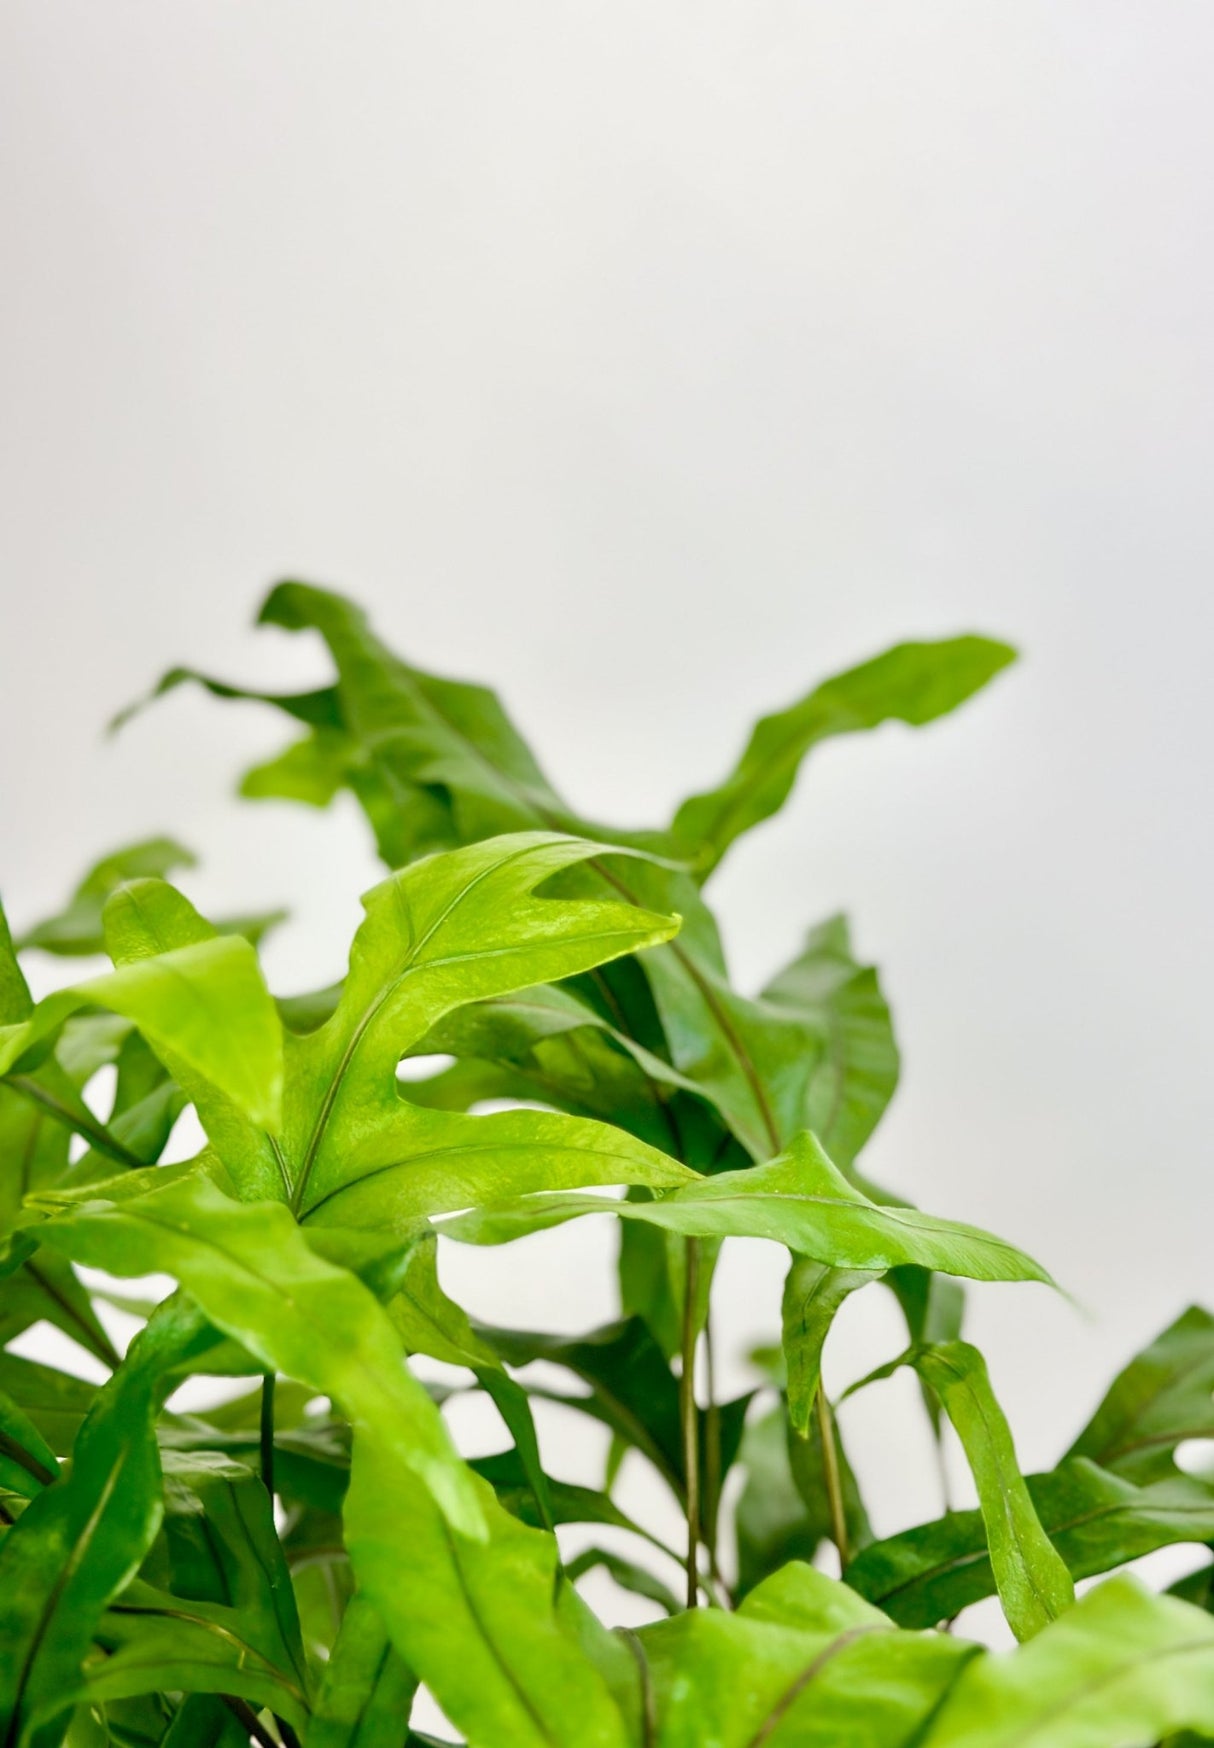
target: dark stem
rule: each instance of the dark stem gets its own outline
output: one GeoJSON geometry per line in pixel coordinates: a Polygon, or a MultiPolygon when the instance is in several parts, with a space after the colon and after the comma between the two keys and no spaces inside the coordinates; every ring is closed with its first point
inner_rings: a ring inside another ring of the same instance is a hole
{"type": "Polygon", "coordinates": [[[280,1748],[280,1745],[260,1721],[253,1709],[243,1700],[227,1694],[219,1697],[237,1719],[250,1738],[259,1744],[259,1748],[280,1748]]]}
{"type": "Polygon", "coordinates": [[[261,1477],[273,1503],[275,1493],[274,1456],[274,1405],[276,1374],[267,1372],[263,1379],[260,1409],[260,1467],[261,1477]]]}
{"type": "Polygon", "coordinates": [[[838,1550],[840,1562],[840,1576],[845,1575],[849,1560],[845,1505],[843,1497],[839,1460],[832,1413],[820,1381],[815,1398],[822,1449],[823,1474],[827,1493],[833,1538],[838,1550]]]}
{"type": "Polygon", "coordinates": [[[697,1607],[699,1588],[698,1559],[700,1506],[699,1445],[698,1412],[695,1393],[696,1327],[696,1303],[698,1283],[699,1241],[689,1237],[685,1242],[685,1274],[682,1328],[682,1364],[679,1394],[686,1492],[687,1546],[686,1561],[688,1609],[697,1607]]]}
{"type": "Polygon", "coordinates": [[[148,1163],[128,1149],[88,1112],[75,1112],[31,1077],[24,1075],[16,1075],[8,1077],[8,1083],[32,1102],[36,1103],[57,1121],[89,1141],[95,1149],[117,1162],[132,1169],[143,1169],[148,1163]]]}

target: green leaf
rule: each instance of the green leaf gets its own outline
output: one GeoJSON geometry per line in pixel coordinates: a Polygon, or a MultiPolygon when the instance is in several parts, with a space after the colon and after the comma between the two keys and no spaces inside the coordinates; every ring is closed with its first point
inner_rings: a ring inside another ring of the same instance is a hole
{"type": "Polygon", "coordinates": [[[400,1741],[418,1683],[393,1649],[377,1610],[365,1597],[357,1593],[347,1606],[332,1654],[326,1665],[306,1743],[308,1748],[377,1748],[400,1741]]]}
{"type": "Polygon", "coordinates": [[[166,1691],[232,1695],[269,1708],[297,1728],[303,1728],[307,1714],[306,1694],[290,1664],[284,1671],[259,1645],[259,1635],[242,1611],[198,1599],[184,1599],[136,1580],[107,1612],[94,1634],[100,1651],[84,1663],[84,1685],[70,1698],[76,1703],[85,1700],[104,1706],[115,1700],[166,1691]]]}
{"type": "Polygon", "coordinates": [[[61,1738],[57,1723],[75,1684],[97,1620],[107,1603],[133,1575],[154,1537],[161,1518],[160,1474],[153,1427],[165,1386],[166,1369],[199,1338],[199,1320],[191,1307],[168,1306],[136,1340],[124,1365],[98,1396],[76,1442],[70,1474],[37,1494],[0,1545],[0,1593],[8,1605],[0,1616],[0,1726],[5,1740],[35,1748],[49,1747],[61,1738]]]}
{"type": "Polygon", "coordinates": [[[682,1605],[668,1586],[646,1568],[611,1550],[591,1545],[566,1564],[565,1571],[568,1578],[574,1581],[592,1571],[603,1570],[621,1587],[654,1603],[668,1616],[677,1613],[682,1605]]]}
{"type": "Polygon", "coordinates": [[[1178,1475],[1174,1451],[1184,1440],[1214,1437],[1214,1316],[1199,1306],[1190,1307],[1117,1376],[1093,1417],[1066,1453],[1071,1457],[1087,1457],[1105,1469],[1141,1484],[1178,1475]]]}
{"type": "Polygon", "coordinates": [[[165,878],[175,870],[197,866],[197,857],[188,849],[169,837],[154,837],[116,849],[94,864],[80,881],[64,909],[26,930],[17,943],[19,949],[36,948],[62,956],[89,956],[105,952],[102,918],[106,901],[115,890],[129,880],[147,877],[165,878]]]}
{"type": "MultiPolygon", "coordinates": [[[[1165,1545],[1214,1539],[1214,1495],[1196,1483],[1174,1478],[1140,1487],[1079,1458],[1067,1460],[1056,1470],[1026,1478],[1027,1489],[1039,1521],[1075,1580],[1102,1574],[1165,1545]]],[[[848,1568],[848,1582],[906,1627],[926,1627],[950,1618],[996,1591],[983,1519],[979,1511],[958,1511],[867,1547],[848,1568]]]]}
{"type": "Polygon", "coordinates": [[[0,1073],[18,1072],[36,1065],[67,1018],[84,1006],[100,1005],[135,1022],[153,1048],[168,1047],[175,1061],[184,1062],[255,1121],[273,1129],[279,1121],[282,1089],[281,1028],[249,943],[233,936],[206,940],[123,965],[109,973],[47,996],[25,1022],[0,1028],[0,1073]]]}
{"type": "Polygon", "coordinates": [[[234,1204],[201,1177],[185,1177],[117,1204],[94,1203],[62,1214],[42,1228],[47,1239],[116,1274],[143,1274],[153,1266],[175,1274],[216,1327],[241,1341],[264,1366],[295,1377],[338,1401],[354,1429],[354,1457],[345,1508],[345,1539],[356,1575],[380,1613],[399,1653],[434,1692],[446,1712],[474,1738],[548,1747],[561,1720],[577,1716],[586,1748],[624,1748],[623,1721],[601,1678],[584,1660],[554,1599],[557,1557],[554,1539],[517,1523],[455,1457],[431,1399],[404,1368],[392,1326],[371,1294],[352,1275],[317,1258],[284,1206],[234,1204]],[[406,1564],[412,1581],[399,1583],[406,1564]]]}
{"type": "Polygon", "coordinates": [[[588,1196],[554,1194],[525,1197],[442,1221],[440,1231],[465,1242],[499,1243],[591,1213],[610,1213],[622,1219],[643,1221],[688,1237],[746,1236],[768,1238],[832,1267],[881,1271],[906,1262],[978,1280],[1051,1280],[1041,1266],[1006,1242],[976,1228],[940,1219],[902,1206],[878,1206],[839,1173],[811,1135],[803,1135],[767,1165],[703,1178],[650,1202],[619,1202],[588,1196]]]}
{"type": "Polygon", "coordinates": [[[972,1345],[958,1341],[921,1350],[914,1358],[915,1367],[935,1390],[963,1445],[978,1493],[996,1584],[1006,1619],[1019,1640],[1030,1638],[1074,1603],[1074,1587],[1065,1564],[1042,1527],[1018,1466],[1009,1426],[992,1390],[983,1356],[972,1345]]]}
{"type": "Polygon", "coordinates": [[[1030,1643],[1010,1655],[976,1658],[961,1676],[938,1721],[923,1740],[925,1748],[1092,1748],[1105,1745],[1153,1742],[1169,1731],[1186,1728],[1214,1730],[1214,1619],[1173,1598],[1149,1596],[1131,1578],[1119,1576],[1092,1591],[1030,1643]]]}
{"type": "Polygon", "coordinates": [[[25,1414],[56,1457],[63,1457],[71,1452],[84,1420],[92,1408],[98,1393],[98,1387],[82,1379],[12,1353],[0,1351],[0,1388],[25,1414]]]}
{"type": "Polygon", "coordinates": [[[789,1010],[817,1036],[819,1052],[810,1076],[799,1126],[814,1132],[837,1165],[848,1170],[878,1124],[893,1095],[899,1076],[899,1055],[888,1008],[874,968],[859,965],[852,955],[847,919],[836,915],[811,931],[801,954],[774,978],[763,991],[763,1000],[789,1010]]]}
{"type": "Polygon", "coordinates": [[[783,1345],[787,1371],[787,1404],[791,1428],[802,1437],[807,1433],[820,1382],[821,1355],[827,1335],[836,1314],[845,1300],[855,1291],[880,1278],[880,1271],[861,1269],[837,1269],[805,1257],[794,1257],[786,1279],[782,1303],[783,1345]]]}
{"type": "Polygon", "coordinates": [[[918,727],[950,712],[984,686],[1016,657],[1010,646],[976,635],[938,641],[904,643],[823,683],[790,708],[761,719],[733,770],[719,786],[688,798],[677,811],[672,828],[675,837],[695,853],[701,876],[706,879],[739,836],[779,811],[790,794],[804,756],[817,744],[836,735],[865,731],[894,719],[918,727]]]}
{"type": "Polygon", "coordinates": [[[383,1310],[355,1276],[317,1256],[284,1206],[234,1203],[202,1175],[193,1173],[120,1201],[95,1200],[56,1214],[39,1229],[43,1240],[115,1275],[136,1276],[159,1270],[173,1274],[217,1328],[236,1339],[268,1370],[281,1371],[338,1400],[355,1428],[375,1428],[393,1440],[399,1461],[416,1468],[454,1521],[475,1536],[479,1531],[479,1511],[433,1403],[401,1363],[400,1345],[383,1310]]]}
{"type": "Polygon", "coordinates": [[[275,1526],[271,1499],[258,1473],[218,1452],[164,1451],[162,1458],[165,1480],[165,1534],[174,1596],[224,1605],[238,1617],[242,1639],[272,1665],[292,1678],[300,1693],[306,1694],[308,1683],[296,1602],[275,1526]]]}
{"type": "Polygon", "coordinates": [[[31,1498],[57,1478],[59,1472],[57,1458],[34,1424],[13,1399],[0,1390],[0,1488],[31,1498]]]}
{"type": "Polygon", "coordinates": [[[751,1595],[736,1614],[705,1610],[690,1611],[638,1631],[652,1685],[657,1722],[654,1748],[779,1748],[832,1748],[854,1742],[877,1748],[898,1748],[915,1739],[975,1651],[945,1636],[902,1633],[840,1585],[805,1567],[793,1567],[751,1595]]]}
{"type": "Polygon", "coordinates": [[[395,1078],[397,1062],[447,1013],[461,1004],[575,972],[669,937],[678,922],[611,901],[534,898],[537,884],[595,854],[595,845],[551,834],[518,834],[429,859],[395,874],[365,897],[367,915],[352,948],[350,972],[333,1016],[315,1032],[287,1038],[287,1116],[281,1154],[293,1205],[302,1218],[347,1225],[413,1222],[433,1211],[464,1207],[521,1187],[550,1183],[680,1182],[690,1175],[669,1159],[605,1126],[538,1112],[507,1112],[488,1119],[420,1109],[402,1097],[395,1078]]]}

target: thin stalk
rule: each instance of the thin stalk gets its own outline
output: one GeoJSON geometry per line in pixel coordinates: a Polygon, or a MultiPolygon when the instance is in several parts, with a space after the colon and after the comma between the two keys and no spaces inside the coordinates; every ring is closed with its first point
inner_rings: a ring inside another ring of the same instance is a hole
{"type": "Polygon", "coordinates": [[[260,1471],[262,1479],[272,1502],[275,1494],[274,1451],[274,1408],[276,1373],[266,1373],[263,1379],[260,1409],[260,1471]]]}
{"type": "Polygon", "coordinates": [[[838,1452],[832,1412],[820,1382],[815,1398],[822,1449],[823,1471],[828,1499],[833,1538],[839,1553],[841,1576],[845,1574],[849,1561],[849,1555],[845,1506],[843,1496],[838,1452]]]}
{"type": "Polygon", "coordinates": [[[710,1305],[705,1320],[704,1337],[706,1402],[705,1407],[705,1494],[712,1507],[707,1516],[706,1533],[709,1570],[718,1583],[722,1583],[717,1554],[717,1535],[722,1463],[720,1414],[716,1390],[714,1344],[710,1305]]]}
{"type": "Polygon", "coordinates": [[[685,1274],[682,1328],[682,1365],[679,1396],[686,1492],[687,1546],[686,1561],[687,1589],[686,1604],[689,1609],[697,1607],[699,1592],[698,1558],[700,1505],[699,1444],[698,1412],[695,1393],[696,1329],[696,1304],[698,1281],[699,1245],[697,1238],[687,1238],[685,1242],[685,1274]]]}

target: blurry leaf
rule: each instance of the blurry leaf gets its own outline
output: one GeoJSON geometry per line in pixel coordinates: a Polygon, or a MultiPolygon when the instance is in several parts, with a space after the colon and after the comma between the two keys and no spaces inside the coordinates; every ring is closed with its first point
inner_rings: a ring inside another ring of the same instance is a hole
{"type": "Polygon", "coordinates": [[[1093,1417],[1066,1454],[1071,1457],[1084,1456],[1108,1470],[1140,1484],[1176,1476],[1175,1449],[1186,1439],[1214,1438],[1214,1317],[1199,1306],[1190,1307],[1117,1376],[1093,1417]]]}
{"type": "MultiPolygon", "coordinates": [[[[1174,1479],[1137,1487],[1081,1458],[1066,1460],[1057,1470],[1025,1479],[1039,1521],[1075,1580],[1107,1572],[1161,1546],[1214,1538],[1214,1496],[1196,1483],[1174,1479]]],[[[972,1510],[953,1513],[867,1547],[848,1568],[848,1582],[906,1627],[927,1627],[946,1620],[996,1591],[982,1515],[972,1510]]]]}
{"type": "Polygon", "coordinates": [[[827,1601],[821,1590],[833,1582],[805,1568],[792,1568],[769,1598],[756,1591],[736,1614],[699,1609],[638,1630],[650,1676],[657,1715],[656,1748],[687,1748],[710,1739],[714,1748],[779,1748],[838,1748],[839,1744],[864,1743],[866,1748],[899,1748],[915,1740],[975,1650],[945,1636],[902,1633],[835,1582],[836,1601],[827,1601]],[[711,1738],[703,1733],[711,1719],[711,1738]]]}
{"type": "Polygon", "coordinates": [[[89,956],[105,952],[102,924],[103,907],[110,894],[127,881],[147,877],[164,879],[175,870],[197,866],[197,857],[188,849],[168,837],[155,837],[116,849],[93,865],[76,888],[65,909],[26,930],[16,944],[22,950],[34,947],[63,956],[89,956]]]}
{"type": "Polygon", "coordinates": [[[256,1630],[241,1611],[199,1599],[183,1599],[136,1580],[110,1608],[94,1634],[100,1650],[84,1663],[84,1687],[73,1699],[88,1698],[98,1704],[160,1691],[234,1695],[270,1709],[297,1728],[303,1728],[307,1713],[306,1697],[297,1672],[279,1667],[260,1647],[256,1630]]]}
{"type": "Polygon", "coordinates": [[[736,839],[781,809],[791,791],[804,756],[817,744],[830,737],[872,729],[891,719],[919,727],[949,712],[968,699],[1016,657],[1011,647],[976,635],[940,641],[902,644],[863,664],[830,678],[788,709],[764,718],[757,724],[738,763],[720,786],[688,798],[677,811],[672,829],[676,838],[694,852],[701,877],[709,875],[736,839]]]}
{"type": "Polygon", "coordinates": [[[1009,1656],[983,1656],[966,1667],[941,1715],[924,1739],[925,1748],[1080,1748],[1152,1742],[1173,1729],[1214,1729],[1214,1619],[1172,1598],[1147,1595],[1130,1577],[1117,1577],[1094,1589],[1029,1644],[1009,1656]]]}
{"type": "Polygon", "coordinates": [[[517,1523],[456,1458],[431,1400],[402,1365],[398,1343],[383,1311],[355,1277],[316,1258],[285,1207],[231,1203],[203,1179],[183,1177],[158,1190],[113,1204],[94,1203],[63,1214],[43,1227],[45,1237],[116,1274],[142,1274],[154,1266],[175,1274],[216,1327],[239,1339],[268,1368],[285,1372],[338,1401],[354,1427],[354,1457],[345,1508],[345,1541],[360,1584],[377,1607],[398,1651],[456,1721],[486,1740],[548,1748],[558,1719],[578,1716],[587,1748],[625,1748],[622,1720],[602,1681],[578,1650],[554,1602],[557,1561],[554,1539],[517,1523]],[[405,1565],[411,1582],[399,1583],[405,1565]]]}
{"type": "Polygon", "coordinates": [[[836,915],[811,931],[801,954],[774,978],[763,991],[763,1000],[787,1008],[817,1036],[818,1054],[809,1078],[800,1126],[813,1132],[838,1166],[846,1172],[875,1129],[896,1088],[899,1072],[899,1056],[889,1011],[874,968],[860,966],[853,957],[846,918],[836,915]]]}
{"type": "Polygon", "coordinates": [[[376,1748],[401,1742],[417,1683],[392,1647],[377,1611],[365,1597],[357,1593],[347,1606],[333,1651],[326,1665],[307,1739],[307,1748],[376,1748]]]}
{"type": "Polygon", "coordinates": [[[611,1550],[593,1546],[584,1550],[566,1564],[566,1574],[571,1580],[575,1580],[594,1570],[603,1570],[621,1587],[654,1602],[667,1616],[677,1613],[682,1605],[667,1585],[642,1566],[611,1550]]]}
{"type": "Polygon", "coordinates": [[[0,1351],[0,1389],[19,1406],[57,1457],[70,1454],[83,1422],[93,1406],[99,1387],[74,1376],[8,1352],[0,1351]]]}

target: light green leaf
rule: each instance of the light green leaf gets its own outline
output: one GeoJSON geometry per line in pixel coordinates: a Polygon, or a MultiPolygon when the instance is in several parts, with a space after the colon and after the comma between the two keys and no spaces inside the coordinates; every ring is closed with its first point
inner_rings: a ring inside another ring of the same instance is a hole
{"type": "Polygon", "coordinates": [[[1187,1728],[1214,1730],[1214,1619],[1173,1598],[1150,1596],[1129,1577],[1118,1577],[1092,1591],[1030,1643],[1008,1655],[977,1658],[961,1676],[938,1721],[924,1739],[924,1748],[1097,1748],[1153,1742],[1170,1731],[1187,1728]]]}
{"type": "Polygon", "coordinates": [[[100,1005],[135,1022],[153,1048],[168,1047],[176,1061],[185,1062],[257,1123],[273,1129],[280,1120],[282,1087],[281,1028],[249,943],[235,936],[202,941],[132,963],[44,998],[25,1022],[0,1028],[0,1075],[36,1065],[67,1018],[84,1006],[100,1005]]]}
{"type": "Polygon", "coordinates": [[[882,1272],[865,1269],[837,1269],[805,1257],[794,1257],[786,1279],[782,1304],[783,1344],[787,1373],[787,1401],[790,1424],[795,1434],[806,1436],[819,1386],[822,1349],[835,1316],[844,1301],[855,1291],[880,1278],[882,1272]]]}
{"type": "Polygon", "coordinates": [[[894,719],[918,727],[950,712],[984,686],[1016,657],[1010,646],[976,635],[938,641],[904,643],[823,683],[790,708],[761,719],[731,774],[719,786],[688,798],[677,811],[672,828],[675,838],[694,852],[703,879],[710,874],[736,839],[781,809],[791,791],[804,756],[817,744],[833,736],[869,730],[894,719]]]}
{"type": "Polygon", "coordinates": [[[648,1666],[656,1715],[655,1748],[807,1748],[836,1748],[845,1743],[864,1743],[866,1748],[900,1748],[915,1740],[975,1650],[943,1635],[903,1633],[836,1583],[838,1602],[827,1602],[820,1589],[833,1581],[796,1567],[753,1594],[736,1614],[699,1609],[641,1629],[637,1635],[648,1666]]]}
{"type": "Polygon", "coordinates": [[[468,1243],[499,1243],[591,1213],[643,1221],[688,1237],[746,1236],[768,1238],[832,1267],[881,1271],[906,1262],[978,1280],[1051,1280],[1045,1270],[1013,1246],[976,1228],[948,1221],[901,1206],[879,1206],[841,1176],[811,1135],[798,1137],[785,1152],[764,1166],[703,1178],[650,1202],[617,1202],[589,1196],[555,1194],[526,1197],[442,1221],[440,1231],[468,1243]]]}

